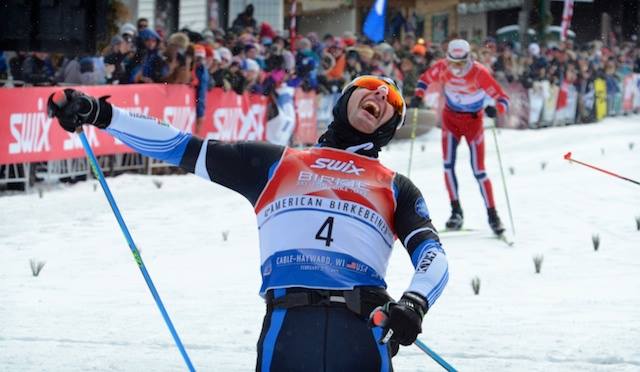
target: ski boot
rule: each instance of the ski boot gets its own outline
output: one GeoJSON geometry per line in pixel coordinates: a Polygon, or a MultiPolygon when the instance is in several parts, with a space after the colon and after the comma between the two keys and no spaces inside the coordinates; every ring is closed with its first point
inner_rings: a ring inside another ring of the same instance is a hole
{"type": "Polygon", "coordinates": [[[487,209],[488,217],[488,221],[490,226],[492,230],[496,236],[500,236],[504,233],[505,229],[499,217],[495,208],[496,207],[492,207],[487,209]]]}
{"type": "Polygon", "coordinates": [[[447,230],[460,230],[462,227],[464,222],[462,209],[461,209],[459,201],[456,200],[451,202],[452,212],[451,216],[450,216],[445,225],[447,230]]]}

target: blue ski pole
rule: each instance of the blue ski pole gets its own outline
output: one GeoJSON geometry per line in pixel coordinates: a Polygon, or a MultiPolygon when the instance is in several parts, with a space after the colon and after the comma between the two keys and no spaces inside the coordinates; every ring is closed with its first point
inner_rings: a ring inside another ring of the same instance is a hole
{"type": "Polygon", "coordinates": [[[418,339],[416,339],[415,344],[417,346],[424,352],[440,365],[446,370],[449,372],[457,372],[457,370],[449,364],[436,353],[433,351],[428,347],[423,342],[418,339]]]}
{"type": "Polygon", "coordinates": [[[195,370],[187,353],[177,333],[146,268],[135,244],[125,223],[107,184],[102,171],[87,139],[80,126],[77,131],[89,160],[89,162],[94,174],[100,183],[105,194],[121,229],[127,241],[136,262],[167,325],[174,340],[190,372],[194,372],[195,370]]]}
{"type": "MultiPolygon", "coordinates": [[[[414,344],[420,348],[424,352],[445,369],[449,372],[457,372],[457,370],[450,365],[445,361],[436,353],[426,346],[423,342],[416,338],[414,344]]],[[[370,323],[375,326],[384,328],[387,324],[388,320],[388,316],[385,312],[380,306],[370,314],[370,323]]],[[[392,337],[393,333],[393,329],[389,329],[386,335],[380,342],[385,344],[392,337]]]]}

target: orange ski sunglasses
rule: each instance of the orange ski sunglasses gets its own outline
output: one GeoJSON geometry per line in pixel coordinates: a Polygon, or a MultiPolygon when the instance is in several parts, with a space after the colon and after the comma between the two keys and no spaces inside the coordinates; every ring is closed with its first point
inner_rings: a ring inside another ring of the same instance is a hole
{"type": "Polygon", "coordinates": [[[396,111],[400,115],[402,119],[399,127],[403,124],[406,111],[406,105],[402,94],[393,80],[388,78],[370,75],[364,75],[356,78],[343,89],[343,93],[353,86],[375,91],[381,86],[384,85],[388,87],[387,101],[396,111]]]}

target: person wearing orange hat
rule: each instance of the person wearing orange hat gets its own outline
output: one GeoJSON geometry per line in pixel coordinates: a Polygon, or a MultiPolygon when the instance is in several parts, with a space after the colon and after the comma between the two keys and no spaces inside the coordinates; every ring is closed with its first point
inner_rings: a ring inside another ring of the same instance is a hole
{"type": "Polygon", "coordinates": [[[445,181],[453,212],[446,224],[446,229],[459,230],[463,225],[463,214],[459,199],[457,178],[455,173],[456,151],[461,138],[465,137],[470,148],[472,168],[486,206],[489,224],[493,232],[500,237],[505,230],[496,211],[491,182],[486,172],[484,162],[484,151],[483,110],[485,97],[489,96],[495,100],[495,107],[489,106],[484,110],[488,116],[495,117],[497,112],[503,115],[508,111],[509,98],[487,69],[479,63],[472,60],[470,46],[466,40],[456,39],[448,43],[446,58],[439,60],[421,75],[409,107],[419,107],[429,85],[435,83],[442,84],[445,105],[442,115],[442,144],[445,181]]]}
{"type": "Polygon", "coordinates": [[[423,57],[426,56],[427,49],[425,45],[421,44],[415,44],[411,50],[412,55],[413,54],[416,54],[423,57]]]}

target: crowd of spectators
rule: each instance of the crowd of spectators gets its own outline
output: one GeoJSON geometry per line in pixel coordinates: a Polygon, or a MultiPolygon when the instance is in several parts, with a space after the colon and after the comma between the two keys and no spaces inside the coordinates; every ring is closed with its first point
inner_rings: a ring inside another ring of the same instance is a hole
{"type": "MultiPolygon", "coordinates": [[[[270,96],[281,83],[326,94],[338,92],[348,80],[363,74],[386,75],[399,82],[405,97],[413,94],[419,75],[435,60],[444,56],[447,43],[431,43],[406,32],[401,37],[377,44],[349,32],[339,35],[326,34],[321,37],[313,32],[296,38],[291,46],[288,36],[275,30],[267,23],[257,21],[253,15],[253,5],[248,5],[227,30],[207,29],[200,33],[187,29],[165,36],[149,27],[148,19],[140,18],[136,25],[125,23],[99,56],[86,55],[64,56],[38,52],[13,52],[8,60],[0,51],[0,79],[5,80],[10,74],[15,86],[22,82],[29,85],[76,85],[154,83],[191,84],[201,92],[216,87],[241,93],[246,91],[270,96]]],[[[640,72],[640,50],[635,43],[624,43],[608,47],[596,42],[576,47],[572,41],[542,47],[533,42],[526,48],[517,48],[511,43],[499,43],[490,38],[480,43],[472,43],[475,59],[491,70],[502,83],[519,82],[529,88],[535,81],[546,80],[556,84],[567,82],[582,90],[597,77],[603,77],[612,88],[619,87],[620,78],[631,71],[640,72]]]]}

